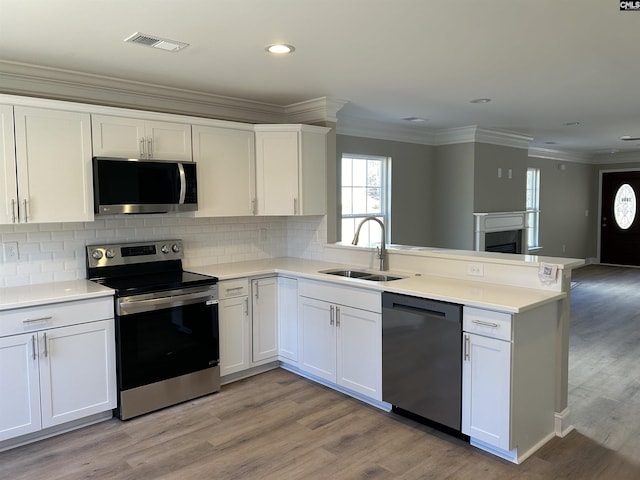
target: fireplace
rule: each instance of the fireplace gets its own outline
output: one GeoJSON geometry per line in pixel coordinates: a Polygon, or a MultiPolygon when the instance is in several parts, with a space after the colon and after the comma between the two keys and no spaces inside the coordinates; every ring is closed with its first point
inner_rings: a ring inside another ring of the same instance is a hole
{"type": "Polygon", "coordinates": [[[516,212],[474,213],[474,250],[479,251],[524,254],[528,253],[527,245],[526,212],[516,212]]]}

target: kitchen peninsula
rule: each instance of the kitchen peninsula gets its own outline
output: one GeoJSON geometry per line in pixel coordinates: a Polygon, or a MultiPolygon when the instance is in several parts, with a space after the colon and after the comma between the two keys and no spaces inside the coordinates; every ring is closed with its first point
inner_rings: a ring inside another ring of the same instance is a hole
{"type": "MultiPolygon", "coordinates": [[[[334,245],[327,248],[336,261],[317,261],[294,258],[283,258],[192,267],[193,271],[217,276],[221,281],[221,303],[228,284],[231,290],[239,288],[235,282],[245,280],[254,295],[262,295],[261,279],[275,278],[273,302],[279,312],[268,327],[262,314],[252,319],[253,334],[248,332],[247,359],[226,378],[231,381],[278,365],[386,410],[392,406],[382,401],[380,367],[382,354],[380,349],[381,315],[380,294],[384,291],[460,304],[465,310],[465,357],[478,357],[475,364],[463,367],[463,433],[470,435],[472,444],[516,463],[524,460],[554,435],[563,436],[571,430],[566,405],[558,410],[557,401],[566,397],[566,374],[562,366],[566,353],[565,338],[571,269],[582,264],[582,260],[494,254],[434,249],[391,247],[391,273],[401,278],[386,283],[331,275],[325,271],[359,269],[374,273],[375,250],[334,245]],[[316,328],[324,316],[314,317],[307,313],[326,309],[328,327],[341,328],[345,333],[316,328]],[[251,355],[263,349],[268,343],[273,354],[252,362],[251,355]],[[484,274],[479,278],[469,278],[469,264],[484,274]],[[537,275],[547,266],[555,273],[549,278],[537,275]],[[329,335],[333,340],[319,346],[317,339],[329,335]],[[501,361],[500,379],[490,373],[501,361]],[[340,312],[348,312],[348,317],[340,323],[340,312]],[[494,357],[495,347],[504,348],[494,357]]],[[[225,314],[221,312],[221,340],[225,337],[225,314]]],[[[247,341],[238,334],[239,342],[247,341]]]]}

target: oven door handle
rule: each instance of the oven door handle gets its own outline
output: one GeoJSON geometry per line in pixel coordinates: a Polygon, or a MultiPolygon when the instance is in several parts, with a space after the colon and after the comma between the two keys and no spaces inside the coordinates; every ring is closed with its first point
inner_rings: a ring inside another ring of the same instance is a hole
{"type": "Polygon", "coordinates": [[[142,300],[128,300],[133,297],[127,297],[120,299],[117,305],[117,309],[116,313],[121,316],[150,311],[159,310],[188,305],[200,303],[204,303],[208,305],[218,304],[218,299],[210,292],[196,292],[198,293],[185,294],[142,300]]]}

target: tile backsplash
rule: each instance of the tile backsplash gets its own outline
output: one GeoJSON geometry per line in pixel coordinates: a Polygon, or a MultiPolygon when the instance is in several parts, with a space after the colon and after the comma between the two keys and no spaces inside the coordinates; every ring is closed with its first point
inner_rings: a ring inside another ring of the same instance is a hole
{"type": "Polygon", "coordinates": [[[85,255],[85,246],[100,243],[118,243],[177,238],[183,240],[185,256],[183,263],[187,268],[191,265],[204,265],[287,256],[321,259],[326,236],[326,217],[320,216],[306,217],[247,217],[195,218],[178,214],[168,215],[115,216],[84,223],[65,223],[10,225],[0,225],[0,243],[14,242],[18,244],[19,259],[15,262],[5,262],[0,250],[0,287],[7,287],[86,278],[85,255]]]}

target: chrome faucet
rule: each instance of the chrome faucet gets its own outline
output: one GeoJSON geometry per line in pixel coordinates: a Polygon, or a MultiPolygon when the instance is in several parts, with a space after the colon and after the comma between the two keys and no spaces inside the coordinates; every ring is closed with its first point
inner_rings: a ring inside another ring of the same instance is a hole
{"type": "Polygon", "coordinates": [[[376,247],[378,257],[380,261],[380,270],[384,271],[388,270],[388,261],[386,248],[385,243],[385,227],[382,221],[377,218],[373,216],[368,216],[361,221],[356,230],[352,243],[354,245],[358,245],[359,236],[361,228],[365,222],[370,221],[375,221],[380,225],[381,229],[381,238],[380,247],[376,247]]]}

